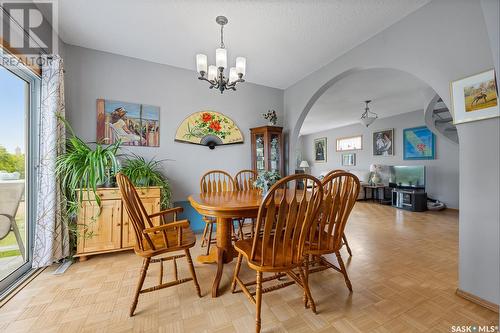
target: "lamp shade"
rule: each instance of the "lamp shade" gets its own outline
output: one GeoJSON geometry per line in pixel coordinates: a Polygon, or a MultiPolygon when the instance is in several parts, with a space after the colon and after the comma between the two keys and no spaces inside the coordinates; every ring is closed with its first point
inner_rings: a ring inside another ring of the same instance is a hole
{"type": "Polygon", "coordinates": [[[227,68],[227,50],[222,48],[218,48],[217,50],[216,48],[216,66],[219,68],[227,68]]]}
{"type": "Polygon", "coordinates": [[[237,57],[236,60],[236,68],[237,74],[240,74],[245,75],[246,71],[246,58],[242,57],[237,57]]]}
{"type": "Polygon", "coordinates": [[[217,69],[216,66],[212,65],[210,65],[208,69],[208,80],[209,80],[213,81],[216,77],[217,73],[217,69]]]}
{"type": "Polygon", "coordinates": [[[196,62],[197,70],[200,74],[202,72],[206,73],[207,71],[207,56],[204,54],[197,54],[196,57],[196,62]]]}
{"type": "Polygon", "coordinates": [[[307,161],[306,160],[302,160],[299,166],[299,167],[304,168],[309,168],[309,165],[307,161]]]}
{"type": "Polygon", "coordinates": [[[237,70],[236,67],[232,67],[230,68],[229,77],[229,83],[232,83],[236,81],[237,80],[238,80],[237,70]]]}
{"type": "Polygon", "coordinates": [[[367,116],[360,119],[360,123],[364,125],[366,127],[370,126],[377,118],[378,117],[367,116]]]}

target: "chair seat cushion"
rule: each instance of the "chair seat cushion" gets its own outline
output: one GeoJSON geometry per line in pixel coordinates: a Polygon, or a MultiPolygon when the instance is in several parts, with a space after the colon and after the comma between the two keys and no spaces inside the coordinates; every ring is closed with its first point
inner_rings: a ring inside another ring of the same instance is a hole
{"type": "Polygon", "coordinates": [[[169,252],[171,252],[189,248],[195,246],[196,238],[194,232],[189,228],[182,228],[182,239],[181,244],[178,244],[178,234],[177,230],[169,229],[165,231],[167,236],[168,246],[165,244],[164,235],[162,231],[152,234],[147,234],[149,235],[154,246],[153,250],[147,240],[143,237],[143,244],[144,250],[141,250],[136,244],[135,248],[135,252],[139,255],[145,257],[150,257],[169,252]]]}
{"type": "Polygon", "coordinates": [[[284,252],[282,246],[281,246],[275,257],[274,262],[273,261],[273,246],[272,242],[268,242],[265,249],[265,255],[263,264],[262,262],[262,241],[260,237],[257,241],[257,245],[254,260],[250,260],[254,238],[250,238],[248,239],[240,240],[235,243],[235,249],[246,258],[250,267],[256,270],[260,271],[283,272],[294,268],[302,263],[302,258],[298,261],[296,257],[292,258],[291,254],[291,248],[290,244],[284,252]]]}

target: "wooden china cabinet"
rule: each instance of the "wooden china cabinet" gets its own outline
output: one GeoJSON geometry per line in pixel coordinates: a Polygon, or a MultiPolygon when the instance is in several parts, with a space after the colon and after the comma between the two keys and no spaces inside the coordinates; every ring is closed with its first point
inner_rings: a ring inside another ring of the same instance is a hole
{"type": "Polygon", "coordinates": [[[282,127],[272,126],[261,126],[263,127],[251,128],[250,130],[251,134],[252,162],[252,169],[259,173],[266,171],[275,171],[279,172],[281,176],[284,176],[284,144],[283,140],[282,127]]]}

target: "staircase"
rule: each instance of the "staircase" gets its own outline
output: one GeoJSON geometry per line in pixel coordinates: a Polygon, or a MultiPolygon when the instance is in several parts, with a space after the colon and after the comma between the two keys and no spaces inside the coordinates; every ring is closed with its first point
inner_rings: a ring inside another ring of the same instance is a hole
{"type": "Polygon", "coordinates": [[[425,119],[426,124],[433,132],[437,132],[441,134],[446,138],[456,144],[459,144],[457,129],[453,123],[453,119],[451,114],[449,110],[445,104],[439,96],[440,95],[436,95],[431,101],[428,106],[426,110],[425,119]]]}

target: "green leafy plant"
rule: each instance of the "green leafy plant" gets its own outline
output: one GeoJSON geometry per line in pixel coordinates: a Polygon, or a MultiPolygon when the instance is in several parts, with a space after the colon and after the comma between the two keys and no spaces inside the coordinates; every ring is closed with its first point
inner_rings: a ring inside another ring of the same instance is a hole
{"type": "Polygon", "coordinates": [[[67,204],[68,214],[72,215],[76,215],[79,205],[84,198],[84,193],[89,198],[92,191],[95,202],[100,206],[100,199],[97,193],[97,188],[107,183],[111,182],[113,176],[119,169],[119,163],[117,157],[117,153],[120,147],[120,140],[114,143],[106,146],[96,143],[94,148],[76,136],[73,130],[66,120],[60,118],[65,124],[70,133],[66,141],[66,152],[57,157],[56,164],[56,173],[60,181],[65,197],[67,204]]]}
{"type": "Polygon", "coordinates": [[[254,183],[254,186],[262,190],[263,194],[266,194],[271,187],[273,185],[281,178],[280,174],[276,171],[266,171],[259,173],[254,183]]]}
{"type": "Polygon", "coordinates": [[[163,160],[153,160],[155,159],[147,160],[140,156],[134,154],[126,157],[122,164],[121,172],[129,178],[135,186],[143,187],[158,186],[161,188],[161,205],[163,209],[170,207],[171,201],[171,190],[169,182],[162,172],[161,167],[163,160]]]}

